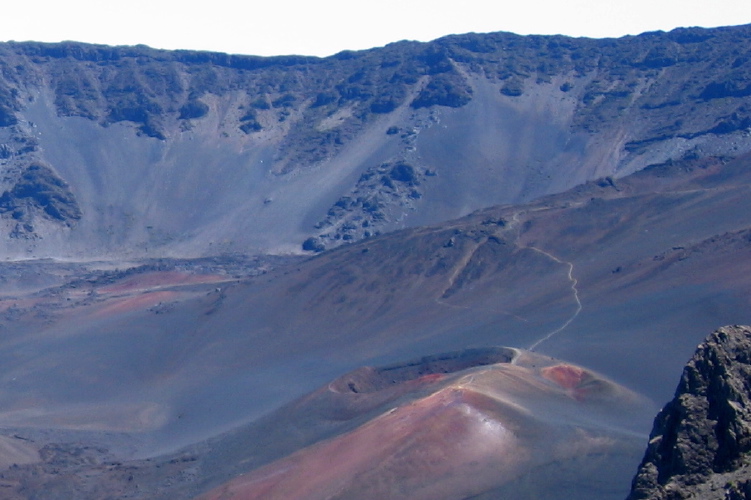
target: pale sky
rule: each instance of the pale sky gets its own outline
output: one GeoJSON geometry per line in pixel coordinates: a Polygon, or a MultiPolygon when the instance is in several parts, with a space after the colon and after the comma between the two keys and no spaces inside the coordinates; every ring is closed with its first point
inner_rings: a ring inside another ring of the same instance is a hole
{"type": "Polygon", "coordinates": [[[15,0],[3,2],[0,40],[57,42],[67,40],[114,45],[144,44],[155,48],[208,50],[241,54],[264,55],[296,54],[326,56],[344,50],[366,49],[405,39],[427,41],[446,35],[470,32],[508,31],[520,34],[560,34],[601,38],[691,26],[713,27],[751,23],[751,3],[747,0],[513,0],[309,0],[228,1],[224,0],[117,0],[15,0]]]}

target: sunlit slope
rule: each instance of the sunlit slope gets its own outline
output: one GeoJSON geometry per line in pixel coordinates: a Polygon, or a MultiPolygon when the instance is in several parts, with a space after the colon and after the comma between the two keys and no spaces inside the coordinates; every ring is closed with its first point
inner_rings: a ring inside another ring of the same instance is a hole
{"type": "Polygon", "coordinates": [[[215,255],[223,253],[290,252],[317,251],[402,228],[443,222],[497,204],[525,202],[605,176],[619,178],[653,164],[712,156],[735,157],[751,149],[748,81],[751,74],[749,26],[711,29],[684,29],[609,40],[514,35],[503,33],[451,36],[430,43],[402,42],[363,52],[347,52],[323,59],[300,57],[269,58],[78,44],[5,43],[0,46],[0,228],[8,237],[0,239],[0,254],[6,257],[104,258],[215,255]]]}
{"type": "MultiPolygon", "coordinates": [[[[329,408],[328,419],[347,421],[368,411],[374,415],[350,431],[315,444],[252,472],[238,477],[200,498],[284,498],[288,499],[349,498],[465,498],[477,495],[513,495],[518,498],[556,498],[568,491],[580,498],[621,498],[628,479],[612,473],[619,467],[628,467],[640,453],[640,441],[634,425],[650,407],[635,394],[587,370],[528,352],[509,350],[509,358],[491,360],[479,350],[463,356],[483,361],[479,366],[451,366],[451,355],[438,356],[368,372],[359,371],[341,378],[284,411],[299,416],[291,421],[291,428],[304,433],[305,412],[323,418],[322,408],[329,408]],[[415,373],[404,380],[399,371],[412,369],[415,373]]],[[[247,447],[242,456],[256,456],[264,452],[257,442],[243,440],[247,447]]],[[[283,442],[284,430],[271,428],[283,442]]],[[[232,453],[223,456],[223,462],[231,462],[232,453]]],[[[223,469],[239,467],[228,463],[223,469]]],[[[226,441],[239,440],[235,434],[226,441]]],[[[240,453],[236,444],[233,453],[240,453]]]]}
{"type": "Polygon", "coordinates": [[[387,363],[428,353],[499,344],[531,349],[584,365],[659,400],[669,396],[673,377],[709,324],[748,321],[748,281],[744,278],[751,261],[748,183],[749,162],[747,158],[730,163],[712,162],[651,169],[616,184],[592,185],[529,205],[497,208],[443,225],[399,232],[331,251],[253,278],[237,280],[222,276],[187,279],[178,275],[146,279],[142,285],[82,284],[58,292],[6,299],[2,345],[3,409],[0,419],[5,425],[139,431],[151,441],[153,450],[173,448],[254,419],[346,372],[363,365],[387,363]]]}

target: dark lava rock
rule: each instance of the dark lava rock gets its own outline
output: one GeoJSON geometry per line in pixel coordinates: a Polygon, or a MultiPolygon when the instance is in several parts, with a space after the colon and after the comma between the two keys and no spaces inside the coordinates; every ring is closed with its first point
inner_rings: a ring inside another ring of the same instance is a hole
{"type": "Polygon", "coordinates": [[[751,84],[744,85],[745,82],[736,80],[731,80],[729,81],[715,82],[708,84],[699,97],[706,100],[733,97],[746,97],[751,95],[751,84]]]}
{"type": "Polygon", "coordinates": [[[12,188],[0,195],[0,214],[9,213],[15,219],[23,218],[23,214],[28,212],[41,211],[48,217],[60,222],[70,223],[81,218],[82,214],[75,197],[65,182],[60,178],[47,166],[36,164],[31,164],[12,188]]]}
{"type": "Polygon", "coordinates": [[[180,119],[196,119],[200,118],[204,116],[208,113],[209,109],[208,105],[200,101],[196,100],[192,100],[183,105],[180,109],[180,119]]]}
{"type": "Polygon", "coordinates": [[[400,182],[407,183],[411,185],[418,183],[417,178],[417,174],[415,170],[411,165],[401,162],[393,167],[389,173],[389,176],[392,180],[400,182]]]}
{"type": "Polygon", "coordinates": [[[8,127],[16,124],[17,120],[13,111],[4,106],[0,105],[0,127],[8,127]]]}
{"type": "Polygon", "coordinates": [[[324,251],[325,247],[323,243],[318,239],[314,237],[310,237],[303,242],[302,247],[303,251],[309,251],[318,253],[324,251]]]}
{"type": "Polygon", "coordinates": [[[730,483],[727,486],[725,497],[728,500],[747,500],[751,499],[751,480],[743,480],[738,482],[730,483]]]}
{"type": "MultiPolygon", "coordinates": [[[[327,232],[322,233],[318,236],[329,244],[363,239],[380,234],[380,229],[394,220],[394,213],[388,209],[397,205],[403,210],[414,210],[414,203],[423,197],[422,184],[429,175],[428,170],[414,166],[402,160],[391,162],[385,162],[367,169],[360,177],[353,191],[337,200],[327,213],[327,217],[316,225],[317,229],[330,228],[327,232]]],[[[311,247],[304,250],[319,251],[311,247]]],[[[315,237],[310,241],[318,241],[315,237]]]]}
{"type": "Polygon", "coordinates": [[[411,106],[416,109],[437,105],[456,108],[464,106],[472,100],[472,89],[469,87],[461,76],[448,73],[434,76],[431,80],[412,102],[411,106]]]}
{"type": "Polygon", "coordinates": [[[633,481],[629,500],[644,499],[662,499],[667,500],[691,498],[742,499],[751,498],[751,488],[749,484],[751,460],[751,326],[729,326],[717,330],[700,346],[685,368],[673,400],[666,405],[656,417],[645,456],[633,481]]]}
{"type": "Polygon", "coordinates": [[[511,80],[504,84],[500,90],[501,94],[512,97],[517,97],[523,95],[523,83],[518,80],[511,80]]]}

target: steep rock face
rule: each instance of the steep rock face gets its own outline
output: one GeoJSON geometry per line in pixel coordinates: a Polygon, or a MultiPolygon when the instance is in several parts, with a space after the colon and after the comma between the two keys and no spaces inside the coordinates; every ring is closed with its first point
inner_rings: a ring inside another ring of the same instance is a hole
{"type": "Polygon", "coordinates": [[[664,407],[655,420],[647,451],[634,481],[629,499],[663,499],[668,500],[689,498],[746,499],[751,498],[751,375],[751,326],[732,326],[719,329],[699,346],[694,356],[685,368],[674,399],[664,407]]]}
{"type": "MultiPolygon", "coordinates": [[[[7,256],[128,257],[171,255],[187,257],[230,252],[273,252],[323,249],[401,228],[445,221],[491,205],[524,202],[605,176],[619,178],[653,164],[710,156],[734,157],[751,149],[751,90],[751,26],[710,29],[682,29],[607,40],[575,39],[559,36],[519,36],[506,33],[456,35],[429,43],[401,42],[363,52],[344,52],[325,59],[293,56],[269,58],[186,51],[163,51],[142,47],[111,47],[80,44],[0,43],[0,192],[11,191],[31,165],[42,164],[68,185],[69,199],[79,207],[80,218],[50,219],[43,211],[30,215],[28,238],[0,238],[0,254],[7,256]]],[[[0,214],[0,233],[9,235],[17,228],[11,210],[0,214]]]]}

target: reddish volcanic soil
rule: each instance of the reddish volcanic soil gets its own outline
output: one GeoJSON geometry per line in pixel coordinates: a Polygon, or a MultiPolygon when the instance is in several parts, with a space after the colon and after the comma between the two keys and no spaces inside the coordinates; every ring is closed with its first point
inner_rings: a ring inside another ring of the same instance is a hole
{"type": "Polygon", "coordinates": [[[193,274],[170,271],[155,272],[140,274],[122,280],[114,284],[102,287],[97,290],[101,293],[111,294],[140,291],[182,285],[213,283],[217,283],[227,281],[227,276],[206,274],[193,274]]]}
{"type": "MultiPolygon", "coordinates": [[[[540,369],[511,362],[461,370],[449,376],[429,395],[398,404],[352,431],[311,446],[266,466],[241,476],[201,496],[200,500],[253,499],[390,498],[429,499],[470,497],[507,487],[537,467],[546,467],[558,461],[593,454],[618,453],[629,439],[610,429],[606,431],[591,424],[583,425],[571,415],[593,415],[600,411],[632,410],[641,404],[634,394],[596,375],[573,365],[558,364],[540,369]],[[596,382],[608,388],[606,397],[572,398],[566,394],[589,382],[596,382]],[[543,381],[553,380],[563,391],[543,381]]],[[[545,366],[545,359],[525,352],[522,362],[545,366]]],[[[415,380],[439,381],[440,374],[427,374],[415,380]]],[[[353,393],[352,398],[379,397],[374,393],[353,393]]]]}
{"type": "Polygon", "coordinates": [[[566,389],[574,389],[581,385],[583,381],[587,380],[589,376],[588,372],[578,367],[566,364],[562,364],[544,368],[542,370],[543,377],[555,382],[562,387],[566,389]]]}
{"type": "Polygon", "coordinates": [[[206,274],[193,274],[177,272],[167,272],[161,271],[139,274],[125,279],[96,289],[97,294],[105,299],[105,306],[93,313],[98,316],[110,315],[154,307],[163,303],[189,297],[196,294],[183,291],[184,287],[191,285],[219,284],[228,281],[227,276],[206,274]]]}
{"type": "Polygon", "coordinates": [[[390,498],[396,495],[412,498],[462,497],[487,489],[490,478],[484,474],[474,476],[473,486],[460,485],[458,479],[473,470],[496,467],[495,480],[509,479],[517,474],[526,457],[513,433],[473,408],[468,401],[479,396],[468,391],[456,388],[448,388],[408,406],[396,408],[349,434],[317,446],[234,481],[202,498],[208,500],[231,498],[256,499],[291,499],[351,497],[390,498]],[[466,465],[472,462],[477,463],[474,467],[466,465]]]}
{"type": "Polygon", "coordinates": [[[106,301],[105,306],[94,313],[98,316],[104,316],[118,314],[141,309],[147,309],[168,301],[173,300],[181,294],[174,291],[158,291],[156,292],[148,292],[138,295],[121,298],[114,298],[106,301]]]}
{"type": "Polygon", "coordinates": [[[567,364],[560,364],[551,367],[547,367],[541,370],[543,377],[556,383],[565,389],[567,389],[572,396],[577,399],[583,399],[591,389],[585,386],[589,382],[593,381],[592,375],[587,371],[581,368],[567,364]]]}

